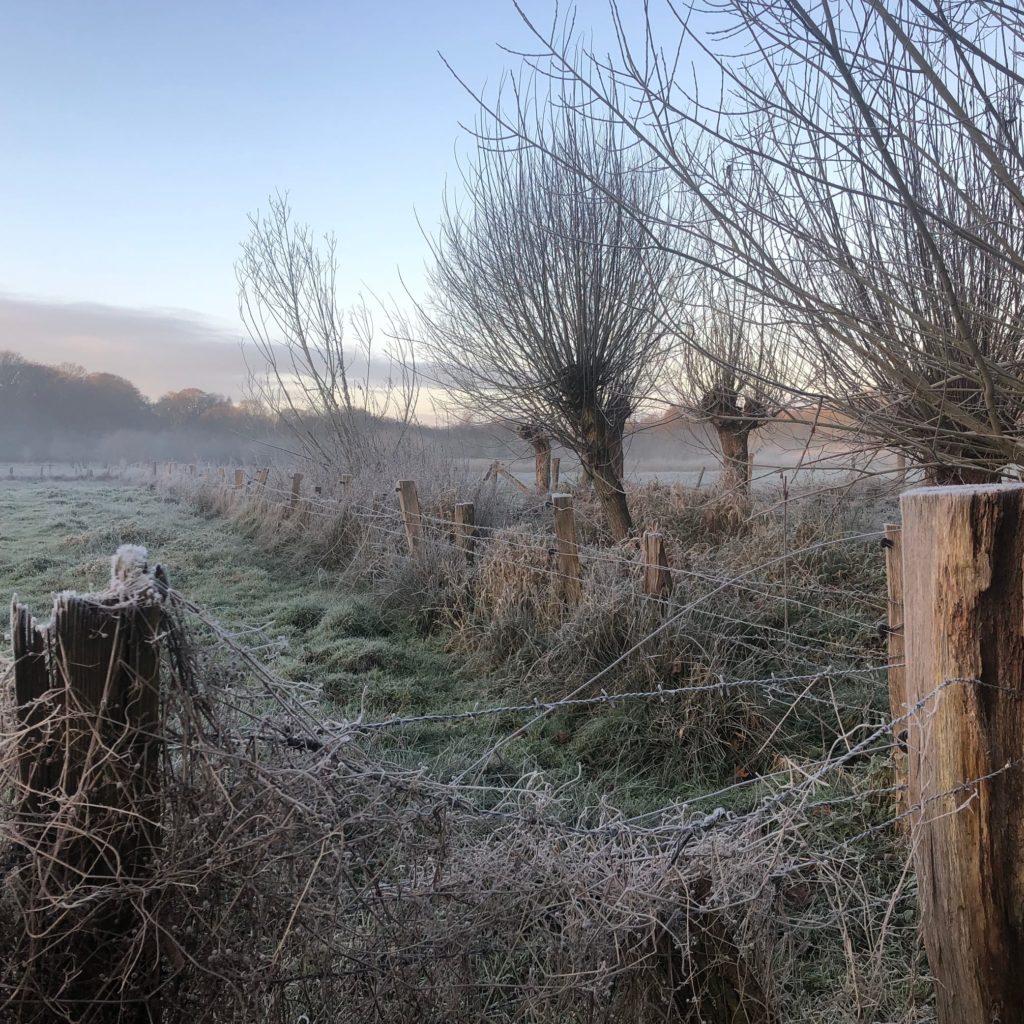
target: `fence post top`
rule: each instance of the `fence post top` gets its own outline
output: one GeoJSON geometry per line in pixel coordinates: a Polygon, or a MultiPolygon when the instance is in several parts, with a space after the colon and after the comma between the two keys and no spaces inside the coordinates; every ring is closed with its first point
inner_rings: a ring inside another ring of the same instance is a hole
{"type": "Polygon", "coordinates": [[[994,496],[1024,491],[1024,483],[1012,481],[996,483],[942,485],[918,487],[904,491],[900,496],[901,508],[911,504],[947,497],[963,498],[968,499],[980,496],[994,496]]]}

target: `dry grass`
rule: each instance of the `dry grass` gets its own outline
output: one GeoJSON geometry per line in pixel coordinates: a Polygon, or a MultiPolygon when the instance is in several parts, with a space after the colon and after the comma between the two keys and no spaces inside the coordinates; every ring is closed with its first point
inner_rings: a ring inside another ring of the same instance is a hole
{"type": "MultiPolygon", "coordinates": [[[[52,859],[84,814],[90,821],[89,843],[100,844],[126,812],[98,804],[94,789],[59,790],[46,820],[27,828],[19,819],[20,787],[5,785],[0,853],[5,873],[0,913],[0,1004],[5,1020],[40,1021],[127,1020],[145,1001],[160,998],[166,1022],[337,1021],[586,1022],[853,1020],[875,1009],[909,1022],[916,981],[894,949],[907,907],[905,877],[881,907],[872,895],[878,884],[820,824],[820,793],[797,787],[769,811],[731,818],[684,808],[628,822],[606,802],[581,811],[571,795],[526,778],[501,788],[450,784],[382,762],[365,749],[356,730],[319,721],[306,689],[277,679],[187,605],[168,603],[163,632],[174,655],[165,662],[158,809],[146,811],[162,830],[157,857],[106,878],[82,877],[52,859]],[[102,974],[80,952],[107,929],[114,909],[119,937],[104,940],[102,974]],[[817,965],[830,1012],[808,990],[808,968],[817,965]],[[841,1001],[854,996],[857,1013],[841,1001]]],[[[0,771],[11,782],[28,740],[5,709],[0,771]]],[[[57,716],[49,729],[69,727],[57,716]]]]}

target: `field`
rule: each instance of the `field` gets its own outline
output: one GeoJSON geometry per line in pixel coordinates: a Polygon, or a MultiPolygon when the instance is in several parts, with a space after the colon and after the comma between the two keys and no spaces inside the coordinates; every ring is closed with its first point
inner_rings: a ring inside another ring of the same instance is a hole
{"type": "MultiPolygon", "coordinates": [[[[448,942],[491,949],[446,978],[380,960],[381,991],[354,995],[345,985],[287,988],[259,1006],[285,1020],[392,1019],[409,999],[421,1020],[661,1020],[666,1011],[660,955],[644,935],[694,884],[729,927],[727,967],[711,969],[692,948],[682,969],[753,981],[771,1016],[734,1016],[728,1020],[929,1021],[930,994],[915,936],[915,904],[890,761],[884,643],[876,627],[886,611],[880,525],[894,514],[892,491],[862,483],[789,497],[764,489],[741,522],[710,493],[648,485],[631,495],[640,517],[664,533],[675,583],[671,596],[653,601],[641,591],[634,548],[610,548],[586,493],[575,493],[585,576],[581,601],[566,607],[550,567],[550,512],[540,500],[477,487],[480,550],[468,561],[446,535],[453,485],[437,479],[421,495],[428,532],[418,557],[409,557],[393,495],[308,498],[296,509],[287,500],[233,493],[212,482],[181,480],[159,487],[140,481],[0,483],[0,584],[44,616],[55,591],[102,589],[116,547],[139,543],[167,567],[174,587],[200,609],[194,626],[211,679],[226,671],[256,692],[270,678],[279,693],[299,693],[323,723],[356,723],[352,746],[370,763],[448,809],[444,850],[431,855],[436,879],[497,871],[476,899],[461,898],[448,942]],[[600,923],[580,884],[593,894],[626,885],[615,912],[600,923]],[[553,932],[535,927],[570,891],[581,920],[562,910],[553,932]],[[516,948],[546,963],[544,984],[511,955],[516,948]],[[576,954],[565,950],[560,932],[595,928],[576,954]],[[471,981],[478,995],[451,1005],[452,988],[471,981]],[[628,882],[606,855],[630,850],[628,882]],[[553,842],[561,861],[540,868],[553,842]]],[[[410,949],[437,942],[436,887],[388,910],[389,927],[348,936],[372,959],[399,929],[410,949]]],[[[402,851],[418,827],[384,818],[373,827],[402,851]]],[[[386,886],[422,887],[419,873],[398,881],[399,859],[384,870],[386,886]]],[[[358,913],[349,906],[335,927],[344,932],[358,913]]]]}
{"type": "MultiPolygon", "coordinates": [[[[383,680],[396,689],[413,678],[440,687],[453,674],[449,660],[412,635],[388,624],[367,599],[341,590],[328,572],[309,566],[304,570],[248,541],[221,519],[199,516],[175,500],[151,490],[106,483],[78,482],[58,485],[19,483],[0,489],[0,513],[4,526],[0,565],[0,581],[6,594],[15,593],[44,619],[48,614],[54,593],[67,589],[83,591],[103,590],[110,575],[110,555],[122,544],[141,544],[167,566],[174,585],[203,607],[250,650],[281,673],[316,682],[330,691],[342,676],[325,668],[317,654],[328,637],[346,651],[347,662],[339,655],[336,662],[352,670],[345,677],[360,694],[366,679],[383,683],[374,700],[385,701],[383,680]],[[384,651],[394,647],[392,662],[404,671],[396,677],[370,667],[374,660],[389,661],[384,651]]],[[[402,707],[402,697],[395,696],[395,707],[402,707]]]]}

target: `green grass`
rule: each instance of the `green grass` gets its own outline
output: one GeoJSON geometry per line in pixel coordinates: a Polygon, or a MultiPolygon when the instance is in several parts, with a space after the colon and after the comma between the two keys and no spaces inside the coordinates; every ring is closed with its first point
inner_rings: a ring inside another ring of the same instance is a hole
{"type": "Polygon", "coordinates": [[[248,644],[275,672],[288,678],[321,684],[327,697],[345,709],[363,709],[375,715],[415,713],[435,708],[441,699],[451,705],[466,683],[457,663],[394,619],[382,614],[370,598],[341,591],[329,573],[304,570],[258,548],[221,519],[199,517],[179,503],[148,489],[106,484],[75,483],[62,485],[0,482],[0,589],[8,598],[14,593],[42,619],[48,616],[54,593],[70,589],[85,591],[103,589],[109,578],[110,557],[120,544],[143,544],[152,559],[166,565],[173,585],[248,644]]]}

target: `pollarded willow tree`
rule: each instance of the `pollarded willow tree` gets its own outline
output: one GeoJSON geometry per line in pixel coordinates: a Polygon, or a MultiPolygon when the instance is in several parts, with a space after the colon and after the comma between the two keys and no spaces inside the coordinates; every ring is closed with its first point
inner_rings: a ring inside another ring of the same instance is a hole
{"type": "Polygon", "coordinates": [[[671,375],[671,400],[690,416],[713,427],[720,446],[723,488],[741,499],[749,495],[750,436],[775,420],[792,397],[782,382],[793,382],[792,340],[780,326],[771,322],[763,308],[755,311],[729,288],[719,288],[708,297],[680,349],[678,363],[671,375]]]}
{"type": "MultiPolygon", "coordinates": [[[[666,243],[675,255],[701,260],[780,313],[818,375],[817,398],[852,417],[861,435],[909,454],[937,481],[983,480],[1024,459],[1024,161],[1021,96],[1024,89],[1024,15],[1019,5],[992,0],[843,0],[827,4],[790,0],[666,0],[646,6],[639,31],[611,5],[620,52],[612,58],[589,54],[564,35],[534,31],[544,56],[527,58],[528,71],[571,82],[581,115],[616,122],[643,154],[700,204],[701,217],[674,221],[666,243]],[[701,74],[691,74],[686,55],[702,61],[701,74]]],[[[533,142],[520,119],[508,118],[501,128],[533,142]]]]}
{"type": "Polygon", "coordinates": [[[547,104],[541,116],[532,118],[531,131],[544,145],[503,144],[496,124],[485,116],[477,126],[475,155],[464,175],[460,203],[446,196],[439,230],[434,240],[424,347],[453,395],[479,417],[523,423],[576,453],[599,498],[613,537],[627,537],[633,525],[623,485],[623,447],[626,424],[641,402],[651,395],[673,341],[659,318],[660,293],[669,285],[675,261],[658,235],[656,218],[666,198],[664,181],[643,164],[614,125],[570,114],[566,105],[547,104]]]}

